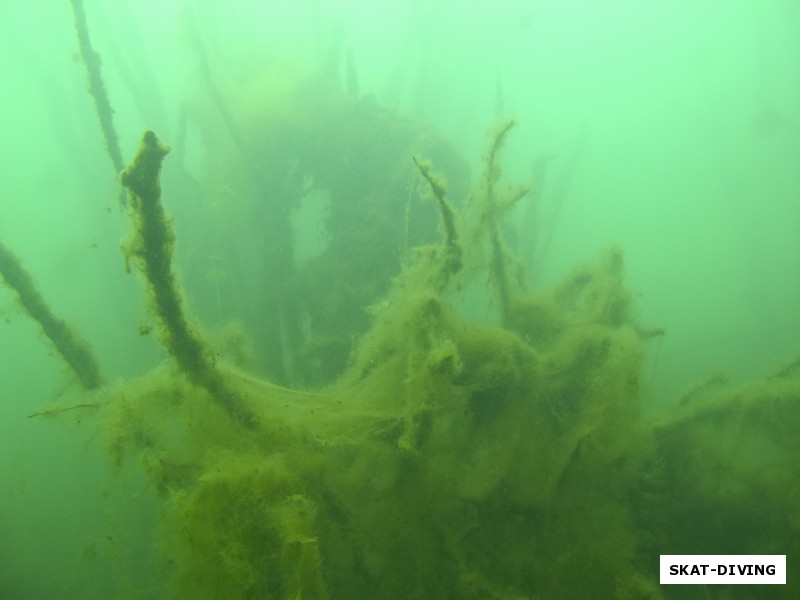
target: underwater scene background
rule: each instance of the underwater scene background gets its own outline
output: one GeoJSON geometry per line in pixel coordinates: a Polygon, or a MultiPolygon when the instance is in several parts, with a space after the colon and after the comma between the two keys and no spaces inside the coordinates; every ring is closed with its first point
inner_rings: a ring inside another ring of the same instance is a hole
{"type": "Polygon", "coordinates": [[[326,2],[284,3],[73,0],[59,3],[37,1],[0,4],[0,74],[3,79],[0,220],[0,599],[133,598],[351,599],[796,598],[800,592],[800,235],[800,4],[786,0],[748,1],[326,2]],[[787,586],[659,586],[659,554],[787,554],[787,586]]]}

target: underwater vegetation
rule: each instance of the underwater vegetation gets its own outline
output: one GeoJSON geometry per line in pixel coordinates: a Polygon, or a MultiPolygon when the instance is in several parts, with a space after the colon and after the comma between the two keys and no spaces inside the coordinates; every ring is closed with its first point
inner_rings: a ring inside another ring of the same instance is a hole
{"type": "MultiPolygon", "coordinates": [[[[432,129],[377,105],[372,99],[346,95],[319,76],[277,71],[229,96],[224,114],[236,114],[238,126],[232,127],[213,103],[196,100],[188,114],[215,153],[207,168],[202,193],[215,208],[204,217],[197,244],[182,237],[182,251],[189,257],[190,271],[183,274],[199,292],[198,308],[206,321],[217,319],[217,304],[202,306],[202,298],[216,298],[217,286],[204,273],[209,246],[229,277],[222,301],[253,335],[253,362],[277,384],[318,387],[335,381],[346,367],[358,338],[367,332],[373,319],[368,308],[382,301],[412,250],[437,238],[437,202],[420,202],[425,185],[411,157],[432,161],[446,178],[454,204],[465,198],[469,190],[467,164],[450,143],[432,129]],[[312,251],[303,251],[293,219],[306,208],[321,222],[312,251]],[[213,198],[215,190],[223,190],[234,200],[220,207],[213,198]],[[247,244],[231,244],[236,237],[248,240],[247,244]]],[[[185,187],[183,179],[176,179],[175,186],[185,187]]]]}
{"type": "MultiPolygon", "coordinates": [[[[800,369],[797,362],[734,389],[714,379],[690,391],[670,414],[653,421],[642,416],[642,367],[649,339],[662,333],[638,323],[632,294],[625,288],[623,252],[612,247],[549,290],[531,290],[516,257],[503,241],[503,220],[528,189],[503,182],[499,156],[515,122],[505,122],[490,134],[483,172],[470,189],[463,161],[444,139],[362,98],[338,94],[311,80],[293,83],[266,109],[234,107],[247,126],[211,125],[205,133],[216,149],[206,175],[208,189],[228,189],[240,208],[229,226],[247,234],[250,222],[259,242],[258,301],[242,312],[262,366],[259,373],[221,360],[184,298],[173,262],[180,221],[173,222],[162,203],[161,176],[169,176],[169,148],[151,131],[145,132],[137,155],[121,175],[133,229],[123,248],[128,268],[141,272],[160,341],[173,359],[130,381],[103,384],[89,346],[51,313],[14,256],[0,245],[0,272],[73,369],[86,390],[79,404],[45,412],[81,414],[81,426],[101,431],[109,456],[119,469],[140,468],[160,501],[159,552],[169,582],[164,597],[205,599],[413,599],[537,600],[569,598],[796,598],[800,539],[800,369]],[[788,554],[788,586],[658,586],[659,554],[788,554]],[[291,216],[313,189],[326,191],[325,244],[314,256],[297,261],[291,216]],[[486,325],[463,317],[454,304],[459,291],[475,281],[488,281],[498,322],[486,325]],[[430,197],[423,209],[409,211],[409,177],[416,193],[430,197]]],[[[209,238],[235,264],[237,253],[223,244],[224,226],[209,238]]],[[[241,280],[231,294],[252,298],[241,280]]]]}

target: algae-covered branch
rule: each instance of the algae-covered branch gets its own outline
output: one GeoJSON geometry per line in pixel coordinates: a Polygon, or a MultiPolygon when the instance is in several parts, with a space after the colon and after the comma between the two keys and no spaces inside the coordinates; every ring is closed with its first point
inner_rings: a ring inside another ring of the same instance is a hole
{"type": "Polygon", "coordinates": [[[23,309],[32,319],[38,323],[44,333],[73,371],[84,388],[93,390],[103,382],[99,366],[88,343],[83,339],[62,319],[56,316],[36,287],[33,279],[13,252],[0,242],[0,275],[8,286],[14,290],[23,309]]]}
{"type": "Polygon", "coordinates": [[[213,354],[196,329],[189,324],[172,267],[174,232],[161,202],[160,174],[162,162],[169,150],[152,131],[146,131],[132,164],[121,172],[121,182],[130,192],[130,203],[135,231],[125,246],[126,260],[136,262],[145,275],[152,298],[153,308],[161,326],[162,341],[188,379],[203,388],[234,417],[248,423],[252,416],[243,408],[241,399],[225,382],[224,378],[215,367],[213,354]]]}

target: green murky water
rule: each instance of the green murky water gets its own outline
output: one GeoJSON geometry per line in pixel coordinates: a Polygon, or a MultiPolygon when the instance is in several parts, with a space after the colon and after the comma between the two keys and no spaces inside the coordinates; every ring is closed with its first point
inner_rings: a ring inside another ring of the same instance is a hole
{"type": "Polygon", "coordinates": [[[0,598],[494,599],[627,598],[794,598],[800,549],[800,362],[798,358],[800,138],[799,9],[788,3],[557,3],[308,3],[289,8],[252,3],[76,2],[56,6],[39,2],[0,7],[3,93],[0,204],[0,598]],[[786,554],[787,585],[661,586],[658,569],[660,554],[786,554]],[[146,129],[170,147],[153,157],[137,149],[146,129]]]}

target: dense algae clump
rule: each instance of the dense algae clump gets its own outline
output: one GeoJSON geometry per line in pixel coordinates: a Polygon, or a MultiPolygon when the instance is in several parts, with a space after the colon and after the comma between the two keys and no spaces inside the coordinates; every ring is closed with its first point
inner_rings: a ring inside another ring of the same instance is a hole
{"type": "Polygon", "coordinates": [[[500,589],[541,590],[564,583],[542,559],[569,540],[563,575],[583,562],[602,561],[603,583],[635,575],[628,563],[637,548],[625,504],[637,460],[630,455],[635,429],[632,383],[643,352],[636,332],[603,326],[572,328],[551,351],[541,352],[507,330],[466,324],[431,297],[414,299],[382,314],[351,372],[338,384],[313,394],[279,388],[232,371],[225,378],[258,414],[258,431],[243,431],[230,421],[205,390],[198,389],[166,369],[107,393],[103,408],[116,453],[138,446],[149,474],[164,496],[164,543],[176,565],[175,584],[181,593],[198,597],[293,598],[301,587],[303,597],[504,597],[500,589]],[[599,524],[583,504],[588,501],[608,516],[599,524]]]}
{"type": "MultiPolygon", "coordinates": [[[[617,250],[584,271],[581,283],[566,284],[552,295],[533,296],[514,289],[503,274],[492,279],[508,300],[507,327],[478,325],[463,320],[448,303],[451,291],[464,283],[463,261],[479,262],[480,247],[464,248],[460,239],[499,241],[498,214],[480,187],[468,202],[478,213],[492,211],[493,218],[459,219],[446,196],[446,187],[428,161],[414,159],[443,216],[443,241],[420,248],[375,312],[372,328],[362,339],[346,372],[333,384],[315,392],[283,388],[220,364],[204,364],[182,358],[173,328],[174,314],[163,310],[157,296],[168,281],[178,295],[167,264],[153,277],[140,214],[132,247],[155,297],[154,310],[163,323],[166,348],[175,356],[177,371],[164,366],[137,381],[103,390],[98,398],[112,454],[120,465],[127,454],[139,454],[142,466],[164,499],[161,535],[173,568],[173,593],[179,597],[286,598],[491,598],[548,596],[572,579],[566,573],[584,563],[604,565],[585,585],[610,589],[619,581],[646,580],[630,562],[638,547],[626,501],[640,461],[633,449],[646,437],[637,420],[637,378],[644,352],[642,337],[632,322],[621,276],[621,255],[617,250]],[[533,337],[539,316],[558,329],[551,336],[533,337]],[[600,524],[583,507],[587,501],[608,515],[600,524]],[[608,319],[605,305],[619,304],[617,317],[608,319]],[[206,384],[210,373],[224,384],[224,389],[206,384]],[[560,572],[547,556],[557,551],[560,572]],[[243,429],[240,414],[253,416],[243,429]],[[594,480],[589,490],[582,490],[587,476],[594,480]],[[242,402],[234,410],[227,398],[242,402]]],[[[138,211],[142,194],[133,190],[131,206],[138,211]]],[[[142,144],[156,143],[149,132],[142,144]]]]}
{"type": "MultiPolygon", "coordinates": [[[[158,176],[167,149],[148,131],[136,160],[121,176],[128,189],[135,230],[126,246],[127,258],[144,273],[164,345],[174,359],[137,379],[100,388],[91,398],[111,456],[120,469],[135,457],[161,501],[160,546],[169,580],[169,597],[258,599],[419,598],[513,600],[571,598],[679,598],[689,592],[658,587],[658,554],[719,553],[714,540],[739,551],[798,555],[800,474],[797,470],[800,380],[795,366],[736,390],[707,386],[688,396],[674,413],[654,423],[641,416],[641,369],[651,331],[636,322],[631,294],[625,289],[623,253],[612,247],[593,263],[576,268],[549,292],[529,292],[523,278],[512,276],[517,260],[503,242],[502,219],[526,191],[500,186],[499,152],[514,123],[506,123],[492,135],[484,175],[465,200],[448,198],[448,188],[432,163],[417,155],[411,160],[440,215],[440,241],[422,240],[389,285],[363,280],[363,299],[385,290],[372,309],[369,329],[354,342],[349,364],[329,384],[313,389],[278,385],[220,361],[186,311],[171,262],[175,233],[161,202],[158,176]],[[490,282],[499,324],[477,324],[461,316],[451,303],[458,290],[477,278],[490,282]]],[[[314,274],[352,255],[341,234],[292,281],[301,289],[314,274]]],[[[313,171],[334,190],[343,185],[319,156],[313,171]]],[[[773,586],[759,597],[784,598],[790,587],[773,586]]],[[[368,185],[358,206],[382,201],[368,185]]],[[[729,589],[703,590],[717,598],[738,597],[729,589]]],[[[367,309],[359,305],[349,322],[360,324],[367,309]]],[[[341,327],[327,324],[318,330],[333,336],[341,327]]],[[[361,296],[341,289],[326,298],[361,296]]],[[[280,351],[287,357],[294,347],[284,340],[280,351]]],[[[322,323],[319,305],[308,312],[322,323]]],[[[261,173],[257,185],[277,175],[261,173]]]]}

